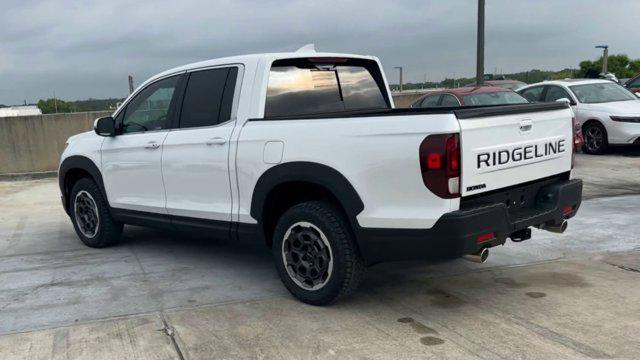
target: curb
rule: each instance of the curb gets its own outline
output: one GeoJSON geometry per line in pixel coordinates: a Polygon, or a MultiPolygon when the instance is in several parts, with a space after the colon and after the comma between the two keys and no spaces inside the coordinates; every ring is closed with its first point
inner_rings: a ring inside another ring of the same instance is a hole
{"type": "Polygon", "coordinates": [[[57,176],[57,171],[50,171],[46,172],[21,173],[0,174],[0,181],[14,181],[35,180],[42,179],[53,178],[57,176]]]}

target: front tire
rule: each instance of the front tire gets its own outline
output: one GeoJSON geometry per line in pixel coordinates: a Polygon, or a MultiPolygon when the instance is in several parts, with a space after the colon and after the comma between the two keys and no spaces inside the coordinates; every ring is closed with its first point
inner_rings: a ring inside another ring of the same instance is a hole
{"type": "Polygon", "coordinates": [[[600,124],[593,121],[584,126],[583,131],[584,140],[583,151],[586,153],[594,155],[599,155],[603,154],[606,150],[608,146],[608,141],[606,129],[600,124]]]}
{"type": "Polygon", "coordinates": [[[329,203],[320,201],[312,201],[293,206],[282,215],[275,228],[272,249],[279,276],[290,293],[303,302],[314,305],[327,305],[354,292],[361,281],[364,273],[364,265],[347,220],[339,210],[329,203]]]}
{"type": "Polygon", "coordinates": [[[70,204],[70,213],[74,228],[78,236],[85,245],[95,248],[102,248],[114,244],[120,239],[123,228],[123,224],[117,222],[111,217],[107,203],[98,187],[93,180],[86,178],[82,178],[75,183],[71,191],[70,204]]]}

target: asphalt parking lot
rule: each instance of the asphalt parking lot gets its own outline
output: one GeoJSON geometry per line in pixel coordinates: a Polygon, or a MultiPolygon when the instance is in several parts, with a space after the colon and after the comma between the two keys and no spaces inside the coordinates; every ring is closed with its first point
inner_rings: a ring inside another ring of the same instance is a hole
{"type": "Polygon", "coordinates": [[[585,179],[585,202],[565,234],[557,235],[535,230],[532,240],[496,248],[486,264],[480,265],[459,260],[438,264],[416,262],[383,264],[369,268],[365,282],[355,296],[330,307],[319,308],[300,303],[291,298],[279,281],[268,251],[261,247],[236,246],[205,238],[197,238],[127,226],[123,243],[100,251],[82,246],[60,204],[55,179],[0,182],[0,292],[0,359],[126,358],[141,359],[303,358],[434,359],[539,359],[640,358],[640,241],[640,149],[622,149],[605,156],[578,155],[576,176],[585,179]]]}

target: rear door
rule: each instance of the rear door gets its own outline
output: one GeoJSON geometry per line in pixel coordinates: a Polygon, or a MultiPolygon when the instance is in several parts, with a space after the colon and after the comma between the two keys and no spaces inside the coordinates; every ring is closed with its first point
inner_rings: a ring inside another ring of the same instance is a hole
{"type": "Polygon", "coordinates": [[[572,113],[565,103],[545,103],[455,110],[461,129],[461,159],[462,163],[461,186],[461,196],[476,194],[536,180],[571,170],[572,154],[572,113]]]}
{"type": "Polygon", "coordinates": [[[179,222],[181,217],[211,220],[209,224],[223,231],[228,230],[232,210],[231,187],[229,175],[229,158],[230,140],[235,124],[234,101],[239,70],[239,66],[227,66],[216,68],[189,72],[176,127],[168,134],[164,144],[162,167],[166,197],[166,208],[168,213],[175,216],[175,221],[179,222]]]}

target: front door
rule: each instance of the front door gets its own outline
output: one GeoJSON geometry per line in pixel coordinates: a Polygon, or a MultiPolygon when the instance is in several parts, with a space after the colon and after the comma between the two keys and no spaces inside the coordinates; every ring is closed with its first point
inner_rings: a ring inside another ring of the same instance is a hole
{"type": "Polygon", "coordinates": [[[166,200],[161,170],[162,146],[169,131],[178,86],[182,75],[177,75],[154,82],[137,94],[116,117],[117,135],[106,139],[102,146],[102,173],[109,202],[112,207],[124,209],[166,214],[165,204],[166,200]]]}
{"type": "Polygon", "coordinates": [[[194,218],[209,220],[206,224],[223,232],[228,230],[232,209],[231,186],[229,175],[229,158],[230,140],[235,124],[233,113],[234,94],[238,75],[238,67],[222,67],[191,72],[187,74],[184,96],[176,128],[169,133],[164,143],[162,166],[167,199],[166,206],[168,212],[177,223],[181,220],[192,223],[194,218]]]}

